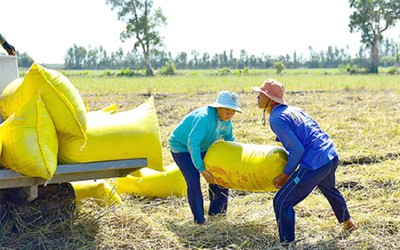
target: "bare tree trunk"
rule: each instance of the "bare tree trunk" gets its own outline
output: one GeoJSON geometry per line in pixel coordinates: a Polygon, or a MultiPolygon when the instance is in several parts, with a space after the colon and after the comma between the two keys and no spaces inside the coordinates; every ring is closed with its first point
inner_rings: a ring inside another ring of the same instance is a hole
{"type": "Polygon", "coordinates": [[[379,35],[378,35],[374,37],[374,42],[372,45],[371,49],[371,53],[372,61],[370,69],[370,73],[373,73],[377,74],[378,73],[379,61],[379,47],[380,43],[379,40],[379,35]]]}
{"type": "Polygon", "coordinates": [[[398,68],[400,59],[399,47],[400,46],[396,45],[396,56],[395,60],[396,58],[395,63],[395,74],[399,73],[398,72],[398,68]]]}
{"type": "Polygon", "coordinates": [[[146,71],[146,75],[149,76],[154,76],[154,74],[150,60],[150,57],[149,52],[145,52],[144,55],[145,53],[145,57],[146,71]]]}

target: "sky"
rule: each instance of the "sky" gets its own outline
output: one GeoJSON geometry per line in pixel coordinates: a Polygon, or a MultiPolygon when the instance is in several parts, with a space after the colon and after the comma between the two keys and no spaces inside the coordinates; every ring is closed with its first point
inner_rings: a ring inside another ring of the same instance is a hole
{"type": "MultiPolygon", "coordinates": [[[[164,51],[171,52],[174,57],[180,52],[185,52],[190,56],[193,49],[202,55],[205,51],[210,54],[234,51],[234,57],[238,57],[242,48],[250,55],[293,55],[294,51],[299,55],[308,56],[310,45],[314,51],[326,51],[329,46],[346,49],[352,56],[356,54],[360,46],[361,33],[350,33],[349,18],[352,11],[347,0],[186,0],[154,0],[154,7],[160,7],[167,18],[167,25],[159,29],[164,39],[164,51]]],[[[124,29],[125,23],[118,21],[117,12],[103,0],[0,0],[0,33],[21,53],[25,52],[36,62],[45,64],[63,63],[67,50],[75,44],[87,49],[102,46],[109,53],[116,51],[121,47],[125,51],[131,50],[134,40],[120,41],[120,34],[124,29]]],[[[386,37],[398,41],[400,37],[400,23],[382,34],[386,37]]]]}

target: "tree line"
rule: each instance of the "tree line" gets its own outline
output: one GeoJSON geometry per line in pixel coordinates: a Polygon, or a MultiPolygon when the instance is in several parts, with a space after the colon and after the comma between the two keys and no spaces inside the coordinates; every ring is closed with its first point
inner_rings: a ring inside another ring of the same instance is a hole
{"type": "MultiPolygon", "coordinates": [[[[225,68],[242,70],[247,68],[252,69],[260,69],[273,68],[276,63],[284,64],[284,68],[292,69],[301,68],[331,68],[348,67],[353,70],[367,68],[370,63],[369,53],[361,47],[356,55],[351,56],[348,48],[339,48],[330,46],[324,51],[316,51],[310,46],[307,55],[299,54],[295,51],[291,54],[277,56],[273,56],[264,54],[260,56],[249,54],[243,49],[239,52],[239,57],[235,57],[233,50],[216,53],[212,55],[206,52],[202,54],[194,50],[189,54],[185,52],[180,52],[173,56],[171,52],[157,51],[153,50],[150,54],[150,62],[153,68],[158,69],[172,64],[179,70],[187,69],[192,70],[203,69],[221,69],[225,68]]],[[[95,48],[86,48],[75,44],[67,50],[64,60],[64,69],[71,70],[118,70],[123,69],[140,70],[145,68],[145,60],[141,53],[134,49],[126,53],[120,48],[115,51],[106,51],[102,46],[95,48]]],[[[387,39],[381,44],[380,51],[379,66],[384,67],[394,67],[399,64],[400,56],[400,42],[387,39]]],[[[29,67],[33,61],[27,53],[20,53],[18,59],[18,63],[20,67],[29,67]]]]}
{"type": "MultiPolygon", "coordinates": [[[[299,54],[295,51],[291,54],[277,56],[273,56],[264,54],[260,56],[249,54],[243,49],[239,52],[239,57],[235,57],[233,50],[212,54],[205,52],[202,54],[194,50],[189,54],[185,52],[179,52],[174,56],[169,52],[152,50],[150,53],[150,62],[153,68],[159,69],[168,64],[174,64],[177,69],[188,69],[192,70],[201,69],[220,69],[224,68],[237,69],[246,69],[244,68],[258,69],[273,68],[275,63],[282,63],[287,68],[293,69],[298,68],[337,68],[343,66],[348,66],[362,68],[368,67],[370,60],[367,51],[361,47],[356,55],[351,56],[348,48],[339,48],[330,46],[324,51],[315,51],[310,45],[308,55],[299,54]]],[[[146,63],[143,55],[134,49],[126,53],[120,48],[116,51],[108,52],[103,47],[91,48],[86,48],[75,44],[66,51],[64,65],[65,69],[97,69],[129,69],[136,70],[143,69],[146,63]]],[[[381,45],[379,66],[386,67],[394,66],[399,60],[399,56],[400,43],[386,39],[381,45]]]]}

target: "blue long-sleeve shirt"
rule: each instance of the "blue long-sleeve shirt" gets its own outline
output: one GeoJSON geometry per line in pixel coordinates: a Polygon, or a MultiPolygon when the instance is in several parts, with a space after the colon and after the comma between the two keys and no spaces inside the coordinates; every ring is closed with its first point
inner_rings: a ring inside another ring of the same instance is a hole
{"type": "Polygon", "coordinates": [[[298,165],[311,170],[317,169],[324,165],[338,155],[338,154],[334,145],[328,134],[321,129],[315,120],[314,120],[306,113],[301,109],[297,107],[286,105],[279,105],[274,107],[271,111],[269,119],[270,127],[284,147],[288,152],[288,161],[286,167],[285,165],[284,173],[289,175],[294,172],[298,165]]]}
{"type": "Polygon", "coordinates": [[[185,116],[172,133],[169,139],[170,150],[175,153],[189,152],[191,156],[194,166],[202,173],[205,169],[204,163],[201,157],[201,153],[207,151],[210,146],[215,142],[221,139],[228,141],[234,141],[235,139],[232,130],[232,124],[231,120],[225,122],[220,119],[215,108],[205,106],[195,110],[185,116]]]}

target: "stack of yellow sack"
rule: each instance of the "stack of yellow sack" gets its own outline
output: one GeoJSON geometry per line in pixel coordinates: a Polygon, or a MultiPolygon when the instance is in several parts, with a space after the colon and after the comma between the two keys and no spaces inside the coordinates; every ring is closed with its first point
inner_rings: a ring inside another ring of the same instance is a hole
{"type": "Polygon", "coordinates": [[[78,91],[69,80],[60,72],[46,68],[34,63],[26,74],[24,78],[17,78],[6,86],[0,97],[0,113],[5,120],[1,125],[1,152],[0,163],[2,167],[8,168],[28,176],[49,179],[53,176],[59,162],[64,164],[135,158],[148,158],[148,168],[163,172],[161,140],[157,117],[152,96],[141,105],[136,108],[122,112],[99,111],[87,112],[84,102],[78,91]]]}
{"type": "Polygon", "coordinates": [[[58,150],[58,140],[57,135],[60,133],[67,133],[85,139],[86,121],[86,111],[84,103],[81,97],[76,89],[68,79],[59,72],[41,67],[37,64],[33,64],[24,78],[17,78],[7,85],[0,96],[0,112],[5,120],[1,125],[2,147],[2,152],[0,160],[0,164],[5,167],[29,176],[47,179],[51,178],[56,171],[58,150]]]}

